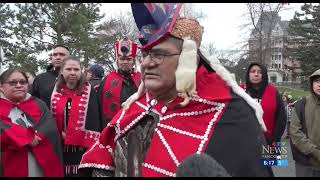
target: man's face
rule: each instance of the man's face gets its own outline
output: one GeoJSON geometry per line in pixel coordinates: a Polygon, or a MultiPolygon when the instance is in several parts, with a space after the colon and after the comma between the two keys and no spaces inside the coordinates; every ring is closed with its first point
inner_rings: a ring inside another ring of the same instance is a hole
{"type": "Polygon", "coordinates": [[[118,69],[126,73],[131,73],[133,69],[134,62],[134,58],[130,56],[119,56],[117,61],[118,69]]]}
{"type": "Polygon", "coordinates": [[[78,61],[70,60],[68,60],[62,69],[62,74],[66,83],[69,84],[76,84],[80,79],[82,72],[81,74],[81,70],[80,65],[78,61]]]}
{"type": "Polygon", "coordinates": [[[252,84],[259,84],[262,80],[262,72],[261,68],[257,65],[253,65],[250,69],[249,74],[249,79],[252,84]]]}
{"type": "Polygon", "coordinates": [[[179,51],[175,45],[171,42],[167,40],[155,46],[150,50],[146,52],[143,52],[143,58],[141,64],[142,79],[145,85],[145,88],[153,94],[158,95],[168,92],[169,89],[175,88],[176,83],[175,74],[178,65],[179,51]]]}
{"type": "Polygon", "coordinates": [[[317,78],[313,80],[313,90],[316,95],[320,96],[320,77],[317,77],[317,78]]]}
{"type": "Polygon", "coordinates": [[[53,51],[52,55],[51,62],[52,63],[54,67],[61,67],[62,64],[65,57],[69,56],[69,52],[66,48],[62,47],[56,47],[53,51]]]}

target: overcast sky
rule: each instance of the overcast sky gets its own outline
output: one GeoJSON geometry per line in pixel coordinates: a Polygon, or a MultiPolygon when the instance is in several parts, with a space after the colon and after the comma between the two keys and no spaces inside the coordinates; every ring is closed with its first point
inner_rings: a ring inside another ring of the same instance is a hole
{"type": "MultiPolygon", "coordinates": [[[[204,26],[203,42],[207,43],[211,42],[214,43],[214,47],[220,50],[239,49],[240,45],[239,44],[248,38],[249,34],[248,30],[240,30],[240,26],[245,23],[249,22],[248,18],[245,15],[247,11],[245,3],[192,3],[195,7],[195,9],[203,12],[207,17],[199,22],[204,26]]],[[[102,3],[101,10],[107,17],[111,14],[120,11],[131,13],[130,3],[102,3]]],[[[285,10],[279,13],[282,20],[288,20],[292,19],[295,11],[300,10],[300,8],[303,3],[291,3],[285,6],[285,10]]]]}

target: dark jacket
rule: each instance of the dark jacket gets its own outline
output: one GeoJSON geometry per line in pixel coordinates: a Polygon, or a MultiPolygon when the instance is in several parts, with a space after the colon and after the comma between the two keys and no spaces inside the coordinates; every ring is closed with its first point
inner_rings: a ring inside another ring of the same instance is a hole
{"type": "Polygon", "coordinates": [[[50,110],[50,101],[52,92],[54,88],[55,83],[58,76],[58,72],[54,71],[54,69],[52,65],[49,65],[47,68],[47,72],[40,74],[39,75],[35,77],[31,91],[31,94],[34,96],[39,98],[44,101],[49,108],[50,110]]]}
{"type": "Polygon", "coordinates": [[[93,88],[97,91],[98,89],[98,84],[99,86],[102,80],[102,78],[98,78],[94,77],[90,79],[89,82],[93,88]]]}

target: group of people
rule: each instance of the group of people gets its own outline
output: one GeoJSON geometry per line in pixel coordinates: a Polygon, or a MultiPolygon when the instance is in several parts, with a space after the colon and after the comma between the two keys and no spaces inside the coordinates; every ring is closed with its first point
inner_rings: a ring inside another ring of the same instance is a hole
{"type": "MultiPolygon", "coordinates": [[[[114,65],[115,69],[104,76],[103,68],[93,65],[86,73],[82,64],[78,58],[70,55],[68,47],[61,45],[54,46],[51,63],[46,72],[35,77],[32,87],[28,90],[28,79],[26,73],[18,69],[10,69],[2,73],[0,77],[1,176],[136,176],[183,176],[188,174],[192,176],[274,176],[270,166],[263,166],[261,152],[262,147],[280,141],[286,127],[287,117],[285,107],[280,94],[275,87],[268,83],[267,69],[263,65],[256,63],[250,64],[246,76],[246,84],[238,85],[231,75],[221,64],[209,61],[199,49],[204,28],[192,17],[184,17],[180,3],[131,3],[134,18],[140,33],[139,39],[142,56],[139,73],[136,58],[138,45],[128,38],[118,40],[115,44],[116,60],[114,65]],[[196,166],[207,161],[213,162],[222,169],[210,169],[196,166]],[[206,155],[201,159],[196,159],[197,155],[206,155]],[[213,175],[212,172],[224,172],[213,175]]],[[[288,128],[291,142],[301,157],[310,158],[311,165],[302,164],[300,169],[304,168],[304,173],[314,173],[314,169],[320,161],[316,121],[319,116],[315,110],[320,94],[320,71],[310,77],[312,87],[310,96],[298,111],[294,109],[292,115],[292,122],[288,128]],[[304,123],[299,119],[302,115],[304,123]]]]}
{"type": "Polygon", "coordinates": [[[257,63],[253,63],[249,65],[246,77],[246,85],[241,85],[251,97],[257,100],[261,104],[263,111],[263,119],[268,130],[264,134],[267,140],[267,144],[272,145],[273,142],[280,142],[285,131],[285,138],[289,139],[292,155],[295,162],[296,177],[320,177],[320,137],[318,133],[318,125],[320,121],[319,107],[320,97],[320,69],[313,73],[309,78],[310,94],[307,96],[293,102],[292,95],[287,95],[285,91],[280,95],[273,85],[268,83],[268,79],[267,70],[264,66],[257,63]]]}
{"type": "Polygon", "coordinates": [[[120,108],[124,100],[136,92],[140,78],[140,73],[134,71],[134,67],[137,45],[128,39],[122,39],[116,43],[116,70],[111,72],[102,80],[104,76],[104,69],[100,66],[95,65],[89,68],[87,73],[83,71],[84,67],[78,58],[70,55],[67,46],[57,45],[53,48],[51,63],[48,67],[46,72],[35,77],[32,86],[26,73],[16,68],[11,68],[1,73],[0,92],[1,148],[2,176],[27,176],[31,177],[38,176],[79,176],[78,169],[81,159],[86,150],[92,146],[98,139],[102,130],[120,108]]]}

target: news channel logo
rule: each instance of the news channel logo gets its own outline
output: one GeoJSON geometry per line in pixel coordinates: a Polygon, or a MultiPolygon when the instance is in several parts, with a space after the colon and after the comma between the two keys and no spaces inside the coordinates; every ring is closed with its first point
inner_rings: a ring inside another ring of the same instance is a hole
{"type": "Polygon", "coordinates": [[[261,161],[263,166],[288,166],[288,159],[285,158],[288,158],[288,146],[287,146],[285,141],[281,141],[279,142],[274,142],[270,145],[262,145],[262,161],[261,161]]]}

